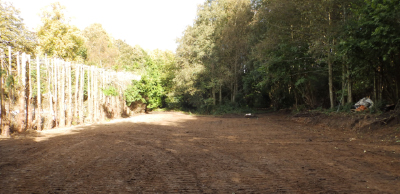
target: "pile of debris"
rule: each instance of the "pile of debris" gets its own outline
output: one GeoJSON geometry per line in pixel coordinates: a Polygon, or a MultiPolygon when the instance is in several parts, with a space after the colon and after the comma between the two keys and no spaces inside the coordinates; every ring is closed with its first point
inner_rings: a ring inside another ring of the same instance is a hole
{"type": "Polygon", "coordinates": [[[374,102],[368,97],[365,97],[363,98],[357,102],[354,106],[355,107],[355,111],[359,112],[364,111],[370,109],[374,106],[374,102]]]}
{"type": "MultiPolygon", "coordinates": [[[[352,111],[360,112],[365,111],[370,109],[374,106],[374,102],[368,97],[364,97],[355,104],[354,105],[352,111]]],[[[400,99],[396,106],[396,104],[388,104],[384,107],[380,107],[380,110],[384,112],[387,112],[392,111],[396,109],[396,107],[398,107],[397,109],[400,109],[400,99]]]]}

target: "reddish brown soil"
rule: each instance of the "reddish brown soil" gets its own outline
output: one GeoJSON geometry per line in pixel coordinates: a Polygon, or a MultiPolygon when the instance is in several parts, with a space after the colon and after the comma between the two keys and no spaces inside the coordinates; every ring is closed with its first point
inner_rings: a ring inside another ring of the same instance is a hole
{"type": "Polygon", "coordinates": [[[257,118],[224,118],[191,116],[180,113],[152,113],[112,122],[59,130],[50,130],[38,133],[34,132],[0,140],[0,193],[398,193],[400,189],[400,143],[376,141],[360,139],[360,135],[354,132],[307,125],[295,122],[283,115],[270,114],[262,115],[257,118]]]}

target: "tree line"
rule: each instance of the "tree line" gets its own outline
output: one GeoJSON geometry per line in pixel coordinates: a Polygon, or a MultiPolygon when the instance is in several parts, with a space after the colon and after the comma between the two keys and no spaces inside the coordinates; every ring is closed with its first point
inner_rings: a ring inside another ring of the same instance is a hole
{"type": "MultiPolygon", "coordinates": [[[[2,92],[5,102],[20,95],[16,89],[20,78],[13,73],[18,71],[17,60],[21,53],[25,53],[33,59],[61,59],[66,62],[60,68],[68,67],[68,63],[81,64],[90,68],[104,69],[108,71],[127,72],[141,76],[140,80],[131,79],[122,84],[100,85],[93,86],[107,96],[120,96],[125,106],[132,106],[139,102],[151,109],[162,107],[176,109],[193,110],[209,114],[227,112],[242,108],[273,108],[277,110],[282,108],[305,109],[325,108],[329,109],[351,105],[355,100],[368,96],[374,101],[378,108],[388,103],[395,103],[399,100],[400,64],[399,48],[400,34],[400,2],[395,0],[322,0],[206,0],[198,8],[197,15],[192,25],[188,26],[177,41],[178,46],[175,52],[158,50],[146,51],[139,46],[132,46],[121,40],[117,40],[108,34],[101,24],[93,24],[81,30],[69,23],[69,19],[65,15],[65,8],[58,3],[53,3],[41,11],[42,22],[36,32],[29,31],[25,26],[18,10],[10,3],[0,0],[0,44],[2,64],[2,92]]],[[[90,100],[88,86],[91,86],[86,70],[83,81],[83,94],[77,93],[89,107],[90,100]]],[[[31,71],[34,91],[36,87],[47,91],[44,86],[37,87],[36,74],[42,71],[31,71]]],[[[78,70],[71,70],[72,83],[81,83],[73,79],[82,73],[78,70]]],[[[44,71],[42,83],[49,83],[48,72],[44,71]]],[[[30,97],[36,107],[38,102],[30,97]]],[[[39,62],[35,64],[47,64],[39,62]]]]}
{"type": "Polygon", "coordinates": [[[335,108],[339,105],[351,104],[355,100],[368,96],[380,106],[387,103],[395,103],[399,100],[400,64],[399,46],[400,36],[400,0],[325,0],[321,1],[307,0],[208,0],[200,5],[193,25],[187,27],[183,35],[178,41],[179,45],[176,54],[177,71],[174,78],[175,86],[174,91],[181,106],[201,109],[210,113],[223,106],[290,108],[335,108]]]}

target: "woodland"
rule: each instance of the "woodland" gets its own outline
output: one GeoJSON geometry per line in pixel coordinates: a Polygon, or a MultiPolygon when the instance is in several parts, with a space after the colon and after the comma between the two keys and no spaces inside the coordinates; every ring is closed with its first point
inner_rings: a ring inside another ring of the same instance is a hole
{"type": "Polygon", "coordinates": [[[65,8],[56,2],[43,9],[41,14],[42,24],[35,33],[27,29],[19,12],[11,3],[0,0],[1,104],[2,134],[6,136],[11,132],[73,125],[130,115],[137,104],[141,104],[146,111],[160,108],[196,112],[202,114],[220,114],[252,110],[264,108],[277,110],[287,108],[298,111],[308,109],[347,110],[358,99],[368,96],[377,104],[370,112],[378,112],[387,104],[397,104],[400,92],[400,1],[394,0],[206,0],[198,8],[197,15],[192,25],[188,26],[177,40],[178,46],[176,51],[146,51],[138,45],[132,46],[122,40],[113,38],[100,24],[93,24],[81,30],[71,24],[65,14],[65,8]]]}

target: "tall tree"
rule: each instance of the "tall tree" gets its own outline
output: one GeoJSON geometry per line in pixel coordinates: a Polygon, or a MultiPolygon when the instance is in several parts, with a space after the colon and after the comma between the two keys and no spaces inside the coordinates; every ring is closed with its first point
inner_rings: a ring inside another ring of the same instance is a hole
{"type": "Polygon", "coordinates": [[[138,73],[142,70],[143,70],[146,59],[146,57],[147,53],[138,44],[133,47],[125,42],[119,39],[115,41],[116,48],[117,46],[119,53],[119,54],[116,65],[113,68],[116,70],[122,70],[138,72],[138,73]]]}
{"type": "Polygon", "coordinates": [[[104,29],[101,24],[96,23],[89,26],[84,29],[83,34],[86,39],[87,55],[87,61],[89,65],[95,65],[103,67],[112,67],[116,64],[118,57],[118,49],[115,45],[115,41],[104,29]]]}
{"type": "Polygon", "coordinates": [[[0,0],[0,46],[4,51],[7,50],[7,46],[11,46],[13,49],[13,51],[25,52],[30,54],[34,51],[36,44],[36,37],[34,33],[27,30],[20,15],[20,11],[17,9],[10,3],[0,0]]]}
{"type": "Polygon", "coordinates": [[[45,53],[49,56],[57,57],[62,58],[68,61],[82,61],[86,59],[86,49],[84,45],[85,41],[80,30],[75,26],[69,24],[69,20],[65,15],[65,7],[58,2],[57,3],[53,3],[49,6],[45,7],[40,15],[42,23],[37,32],[39,40],[39,48],[45,53]]]}

